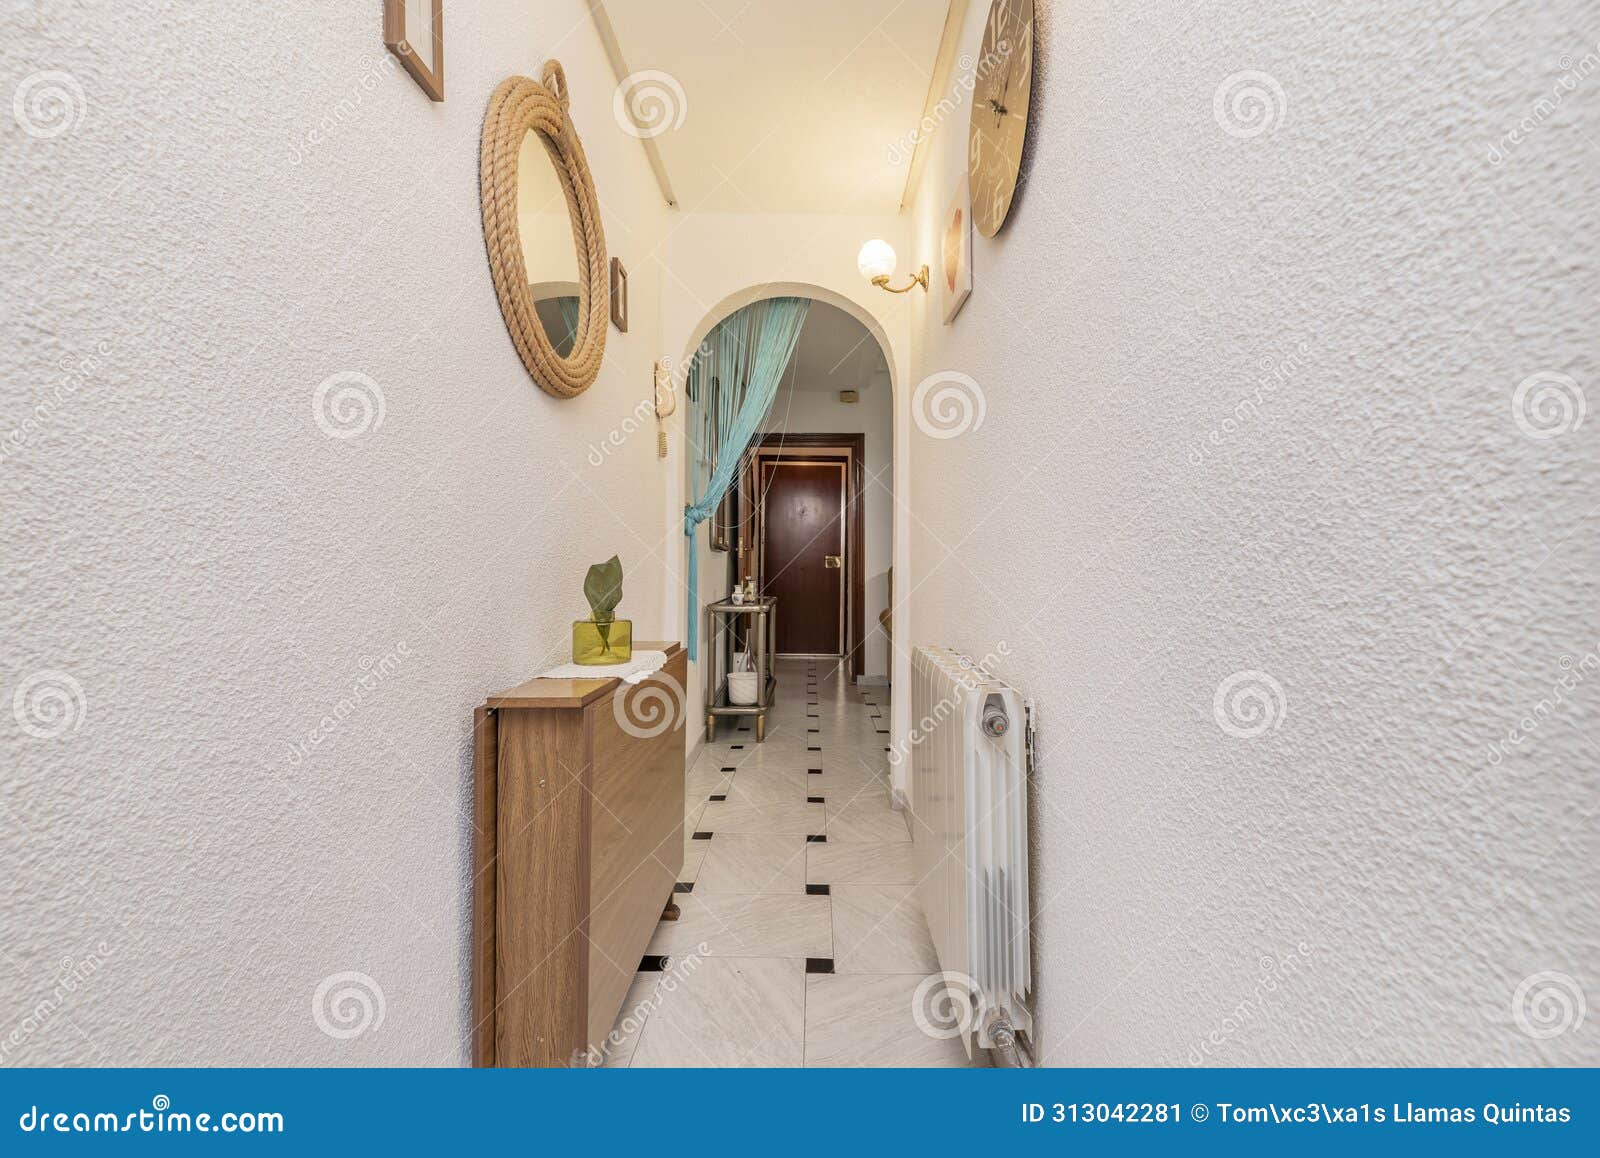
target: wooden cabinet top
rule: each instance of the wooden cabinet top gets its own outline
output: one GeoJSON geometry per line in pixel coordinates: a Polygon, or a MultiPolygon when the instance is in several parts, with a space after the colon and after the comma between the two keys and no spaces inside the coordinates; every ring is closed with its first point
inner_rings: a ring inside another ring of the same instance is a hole
{"type": "MultiPolygon", "coordinates": [[[[596,678],[582,678],[532,679],[506,691],[487,697],[486,706],[492,709],[518,708],[537,709],[563,709],[578,708],[610,692],[622,682],[618,676],[596,678]]],[[[634,651],[662,651],[670,658],[682,649],[680,643],[666,641],[633,641],[634,651]]]]}

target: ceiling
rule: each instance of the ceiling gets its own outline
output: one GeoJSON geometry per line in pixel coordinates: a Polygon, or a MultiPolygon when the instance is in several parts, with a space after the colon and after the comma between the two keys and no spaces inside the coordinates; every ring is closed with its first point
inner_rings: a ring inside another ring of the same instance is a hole
{"type": "Polygon", "coordinates": [[[908,136],[923,116],[950,5],[944,0],[590,0],[618,76],[639,78],[622,89],[642,109],[658,103],[640,121],[669,200],[689,211],[894,213],[906,189],[912,142],[908,136]]]}
{"type": "Polygon", "coordinates": [[[858,320],[845,311],[821,301],[812,301],[782,385],[800,390],[835,391],[849,389],[868,390],[874,372],[887,372],[886,361],[879,343],[858,320]]]}

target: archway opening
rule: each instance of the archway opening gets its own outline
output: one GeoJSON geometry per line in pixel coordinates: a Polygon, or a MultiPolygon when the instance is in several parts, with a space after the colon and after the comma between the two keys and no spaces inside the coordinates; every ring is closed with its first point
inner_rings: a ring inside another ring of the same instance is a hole
{"type": "MultiPolygon", "coordinates": [[[[891,592],[896,539],[894,403],[897,378],[891,347],[878,320],[852,300],[814,285],[767,284],[732,294],[701,320],[681,364],[685,369],[720,321],[751,303],[784,296],[807,297],[812,303],[791,360],[758,432],[748,445],[727,451],[741,456],[738,480],[712,520],[698,530],[700,584],[696,600],[702,640],[715,640],[705,608],[740,586],[779,600],[774,642],[778,657],[836,663],[841,677],[853,685],[887,684],[893,671],[891,592]]],[[[701,486],[706,459],[691,445],[684,461],[684,493],[694,495],[701,486]]],[[[693,411],[708,399],[686,399],[684,429],[694,435],[693,411]]],[[[720,687],[700,691],[709,706],[721,693],[720,687]]],[[[713,670],[702,653],[697,682],[713,670]]],[[[715,679],[727,671],[725,656],[715,679]]]]}

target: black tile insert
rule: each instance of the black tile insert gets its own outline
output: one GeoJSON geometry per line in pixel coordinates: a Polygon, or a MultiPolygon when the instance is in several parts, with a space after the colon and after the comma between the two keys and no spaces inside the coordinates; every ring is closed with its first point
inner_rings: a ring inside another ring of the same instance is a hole
{"type": "Polygon", "coordinates": [[[707,831],[697,831],[692,834],[692,839],[697,840],[710,840],[714,836],[713,832],[707,831]]]}
{"type": "Polygon", "coordinates": [[[808,746],[806,750],[809,752],[821,752],[822,750],[820,746],[808,746]]]}
{"type": "Polygon", "coordinates": [[[708,797],[709,801],[716,802],[727,801],[727,794],[713,794],[708,797]]]}
{"type": "Polygon", "coordinates": [[[743,750],[744,745],[740,744],[730,745],[730,750],[743,750]]]}
{"type": "Polygon", "coordinates": [[[813,803],[820,804],[825,803],[825,797],[821,796],[807,796],[807,803],[813,803]]]}
{"type": "Polygon", "coordinates": [[[668,958],[662,955],[646,955],[641,959],[637,972],[661,972],[665,969],[668,958]]]}
{"type": "Polygon", "coordinates": [[[819,768],[808,768],[808,774],[819,775],[823,773],[823,769],[819,768]]]}
{"type": "Polygon", "coordinates": [[[694,887],[694,882],[675,882],[673,889],[673,893],[691,893],[694,887]]]}
{"type": "Polygon", "coordinates": [[[807,835],[805,840],[809,843],[826,843],[827,840],[826,835],[807,835]]]}
{"type": "Polygon", "coordinates": [[[806,884],[806,895],[831,895],[831,887],[827,884],[806,884]]]}
{"type": "Polygon", "coordinates": [[[834,958],[806,958],[805,970],[806,974],[832,974],[834,970],[834,958]]]}

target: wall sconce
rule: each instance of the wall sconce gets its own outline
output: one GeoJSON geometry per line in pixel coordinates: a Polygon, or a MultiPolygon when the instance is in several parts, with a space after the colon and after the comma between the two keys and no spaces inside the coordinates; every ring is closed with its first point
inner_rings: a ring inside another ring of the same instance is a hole
{"type": "Polygon", "coordinates": [[[865,243],[858,254],[858,271],[874,285],[890,293],[906,293],[919,283],[926,293],[929,287],[929,269],[926,263],[905,287],[895,288],[889,284],[897,263],[897,258],[892,246],[880,239],[872,239],[865,243]]]}

